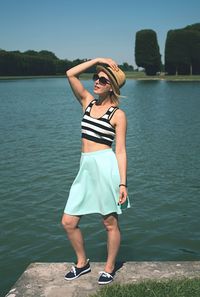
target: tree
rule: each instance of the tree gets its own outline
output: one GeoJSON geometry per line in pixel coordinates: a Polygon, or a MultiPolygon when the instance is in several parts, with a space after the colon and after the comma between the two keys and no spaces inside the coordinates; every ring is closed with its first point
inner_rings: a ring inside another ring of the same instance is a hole
{"type": "Polygon", "coordinates": [[[177,29],[179,30],[170,30],[167,35],[166,43],[165,48],[165,69],[168,74],[189,74],[190,72],[190,65],[191,61],[190,56],[188,51],[189,35],[187,31],[181,30],[177,29]]]}
{"type": "Polygon", "coordinates": [[[142,67],[144,68],[147,75],[155,75],[161,68],[161,56],[159,50],[156,33],[152,30],[141,30],[136,33],[135,52],[135,60],[138,67],[142,67]]]}
{"type": "Polygon", "coordinates": [[[196,31],[192,31],[190,37],[190,50],[191,56],[192,70],[192,74],[200,74],[200,31],[198,32],[196,31]]]}
{"type": "Polygon", "coordinates": [[[134,71],[134,69],[132,65],[130,65],[126,62],[125,62],[121,65],[119,65],[120,69],[124,71],[134,71]]]}
{"type": "Polygon", "coordinates": [[[181,29],[172,30],[168,31],[165,47],[165,71],[169,74],[200,74],[200,24],[194,24],[181,29]]]}
{"type": "Polygon", "coordinates": [[[58,60],[57,56],[52,52],[45,50],[41,50],[43,51],[38,52],[38,55],[42,57],[44,57],[48,59],[54,60],[58,60]]]}
{"type": "MultiPolygon", "coordinates": [[[[88,59],[77,59],[73,61],[59,59],[55,54],[49,51],[43,50],[39,52],[33,50],[29,50],[24,52],[16,51],[7,51],[0,49],[0,75],[3,76],[37,75],[46,75],[65,74],[66,70],[87,60],[88,59]]],[[[96,65],[87,70],[88,73],[92,73],[96,72],[96,65]]],[[[127,69],[124,69],[125,71],[133,67],[124,62],[123,66],[127,69]]]]}
{"type": "Polygon", "coordinates": [[[200,23],[194,23],[196,24],[189,25],[184,28],[184,30],[186,30],[199,31],[200,33],[200,23]]]}
{"type": "Polygon", "coordinates": [[[10,52],[4,51],[0,51],[0,75],[17,75],[15,76],[22,75],[52,75],[56,74],[56,67],[54,62],[52,59],[48,59],[40,56],[37,52],[33,51],[27,51],[24,53],[22,53],[18,51],[10,52]]]}

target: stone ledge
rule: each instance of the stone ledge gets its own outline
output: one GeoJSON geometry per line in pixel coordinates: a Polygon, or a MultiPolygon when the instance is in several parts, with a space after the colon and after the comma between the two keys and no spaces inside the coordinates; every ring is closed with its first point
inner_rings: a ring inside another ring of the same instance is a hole
{"type": "MultiPolygon", "coordinates": [[[[97,284],[98,272],[104,269],[104,263],[98,262],[91,262],[91,266],[92,272],[83,276],[73,281],[66,281],[64,278],[66,271],[70,269],[72,264],[70,263],[34,263],[30,264],[10,291],[5,297],[63,297],[61,296],[70,297],[85,297],[96,292],[102,287],[97,284]]],[[[128,283],[133,283],[146,280],[162,280],[178,278],[189,278],[200,277],[200,261],[187,261],[183,262],[135,262],[117,263],[117,270],[114,282],[123,284],[128,283]]]]}

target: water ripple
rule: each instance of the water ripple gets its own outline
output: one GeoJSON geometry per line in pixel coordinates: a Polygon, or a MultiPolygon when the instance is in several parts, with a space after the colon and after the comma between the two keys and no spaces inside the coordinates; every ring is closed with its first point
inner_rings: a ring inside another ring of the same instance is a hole
{"type": "MultiPolygon", "coordinates": [[[[1,200],[0,222],[1,226],[0,241],[0,254],[1,268],[4,272],[4,278],[1,284],[2,290],[7,290],[30,262],[39,261],[74,261],[74,254],[60,223],[61,218],[71,184],[78,170],[80,155],[80,125],[81,109],[79,103],[74,98],[64,79],[37,79],[27,81],[23,80],[0,82],[0,99],[1,103],[0,116],[1,125],[0,136],[0,188],[1,200]],[[10,273],[12,267],[17,269],[10,273]]],[[[200,129],[200,120],[199,116],[200,104],[199,96],[200,84],[194,83],[173,84],[168,82],[137,82],[128,79],[124,91],[128,98],[122,100],[121,106],[126,112],[128,119],[127,141],[129,194],[132,208],[119,218],[122,236],[122,242],[119,254],[120,260],[200,260],[199,211],[200,187],[199,183],[200,167],[199,151],[200,143],[199,133],[200,129]]],[[[104,261],[106,257],[106,235],[100,215],[92,215],[82,219],[81,226],[84,234],[87,253],[92,261],[104,261]]],[[[85,86],[92,88],[91,82],[87,81],[85,86]]]]}

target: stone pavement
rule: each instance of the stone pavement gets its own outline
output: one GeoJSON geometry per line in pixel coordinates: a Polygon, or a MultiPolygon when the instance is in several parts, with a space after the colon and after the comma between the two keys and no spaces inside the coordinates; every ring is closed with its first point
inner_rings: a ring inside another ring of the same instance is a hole
{"type": "MultiPolygon", "coordinates": [[[[66,281],[64,278],[65,273],[71,268],[72,263],[31,263],[22,275],[7,295],[7,297],[63,297],[61,296],[70,297],[85,297],[97,292],[102,286],[99,286],[97,282],[98,278],[98,272],[104,269],[104,263],[98,263],[90,262],[91,266],[92,272],[82,276],[74,281],[66,281]]],[[[186,262],[134,262],[118,263],[115,279],[113,283],[132,283],[151,279],[162,280],[173,278],[187,278],[200,277],[200,261],[186,262]]]]}

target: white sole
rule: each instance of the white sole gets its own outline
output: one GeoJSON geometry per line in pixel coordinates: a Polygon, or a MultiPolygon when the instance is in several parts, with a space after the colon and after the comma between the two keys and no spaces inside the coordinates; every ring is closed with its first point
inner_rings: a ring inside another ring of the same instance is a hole
{"type": "Polygon", "coordinates": [[[107,282],[98,282],[99,285],[105,285],[110,283],[114,280],[113,279],[107,282]]]}
{"type": "Polygon", "coordinates": [[[91,272],[91,268],[87,268],[89,269],[85,270],[79,274],[79,275],[72,278],[68,278],[64,277],[66,281],[67,280],[68,281],[73,280],[81,276],[82,275],[86,274],[90,272],[91,272]]]}

